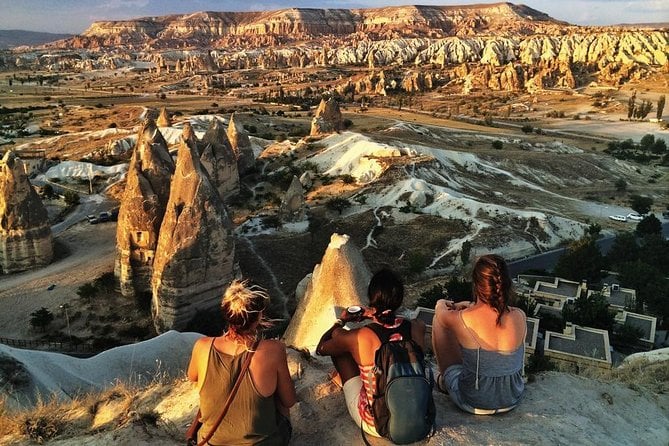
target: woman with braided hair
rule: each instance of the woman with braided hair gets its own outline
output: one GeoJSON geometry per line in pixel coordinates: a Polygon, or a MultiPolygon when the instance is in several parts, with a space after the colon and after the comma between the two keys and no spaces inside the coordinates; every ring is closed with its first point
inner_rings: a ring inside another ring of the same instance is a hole
{"type": "Polygon", "coordinates": [[[460,409],[474,414],[487,415],[506,412],[516,407],[524,393],[523,371],[526,318],[522,310],[509,306],[512,284],[504,258],[490,254],[482,256],[476,261],[472,275],[473,302],[457,302],[441,299],[436,304],[432,332],[433,347],[439,370],[437,377],[437,388],[448,395],[460,409]]]}
{"type": "Polygon", "coordinates": [[[198,442],[212,430],[217,429],[207,444],[212,445],[284,445],[288,443],[292,431],[288,417],[288,409],[296,403],[295,389],[289,373],[285,345],[279,340],[261,340],[260,330],[268,325],[263,316],[269,296],[260,288],[235,279],[224,293],[221,305],[223,316],[227,324],[227,329],[221,336],[200,338],[194,345],[187,375],[190,380],[196,382],[199,392],[202,427],[198,433],[198,442]],[[254,351],[247,373],[243,376],[241,384],[220,425],[215,426],[226,400],[240,373],[244,361],[252,350],[254,351]]]}

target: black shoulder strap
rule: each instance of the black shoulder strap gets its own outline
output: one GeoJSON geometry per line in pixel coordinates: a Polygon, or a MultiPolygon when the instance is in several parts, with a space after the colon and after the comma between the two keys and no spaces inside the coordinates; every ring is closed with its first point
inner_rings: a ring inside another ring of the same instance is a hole
{"type": "Polygon", "coordinates": [[[389,342],[391,335],[395,333],[400,333],[403,340],[411,340],[411,323],[408,319],[403,319],[399,327],[395,328],[387,328],[377,323],[371,323],[366,326],[374,332],[380,340],[382,344],[389,342]]]}

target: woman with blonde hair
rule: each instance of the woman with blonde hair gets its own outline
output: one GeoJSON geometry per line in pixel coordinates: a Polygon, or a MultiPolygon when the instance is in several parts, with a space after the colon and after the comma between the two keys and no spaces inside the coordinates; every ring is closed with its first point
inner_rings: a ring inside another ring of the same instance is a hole
{"type": "Polygon", "coordinates": [[[227,329],[221,336],[200,338],[194,345],[188,371],[188,378],[196,383],[199,391],[202,426],[198,433],[198,443],[211,431],[215,429],[207,444],[212,445],[283,445],[288,443],[292,431],[288,417],[290,407],[296,403],[295,389],[289,373],[285,346],[280,340],[261,340],[260,331],[267,323],[263,317],[269,296],[260,288],[235,279],[225,292],[221,305],[223,316],[227,324],[227,329]],[[225,416],[218,426],[214,426],[248,356],[252,355],[247,372],[241,378],[240,384],[225,416]]]}
{"type": "Polygon", "coordinates": [[[522,310],[509,306],[512,290],[512,283],[505,260],[496,254],[483,255],[476,261],[472,275],[473,302],[457,302],[441,299],[436,304],[432,333],[433,349],[438,363],[437,389],[448,394],[460,409],[475,414],[487,415],[506,412],[516,407],[524,393],[523,371],[526,318],[522,310]]]}

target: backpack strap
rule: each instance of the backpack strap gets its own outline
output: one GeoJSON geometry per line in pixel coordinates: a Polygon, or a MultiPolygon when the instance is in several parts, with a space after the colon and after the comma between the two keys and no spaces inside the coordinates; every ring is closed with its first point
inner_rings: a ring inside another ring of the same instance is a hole
{"type": "Polygon", "coordinates": [[[408,319],[403,319],[401,323],[398,327],[392,328],[388,328],[378,323],[374,322],[365,326],[370,329],[374,332],[381,342],[382,344],[389,342],[392,334],[397,333],[401,334],[403,340],[412,340],[411,331],[411,323],[408,319]]]}

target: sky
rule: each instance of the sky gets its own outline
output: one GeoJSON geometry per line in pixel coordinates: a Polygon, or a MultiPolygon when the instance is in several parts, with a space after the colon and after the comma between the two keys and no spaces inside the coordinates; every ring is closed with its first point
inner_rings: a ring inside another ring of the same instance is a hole
{"type": "MultiPolygon", "coordinates": [[[[16,29],[60,33],[81,33],[95,20],[113,20],[201,11],[246,11],[271,10],[292,7],[335,8],[362,8],[410,4],[433,5],[455,5],[481,3],[491,3],[484,0],[415,0],[340,0],[336,1],[318,0],[249,0],[245,2],[225,0],[0,0],[0,30],[16,29]]],[[[556,19],[579,25],[605,25],[627,23],[669,22],[669,0],[525,0],[519,2],[547,14],[556,19]]]]}

